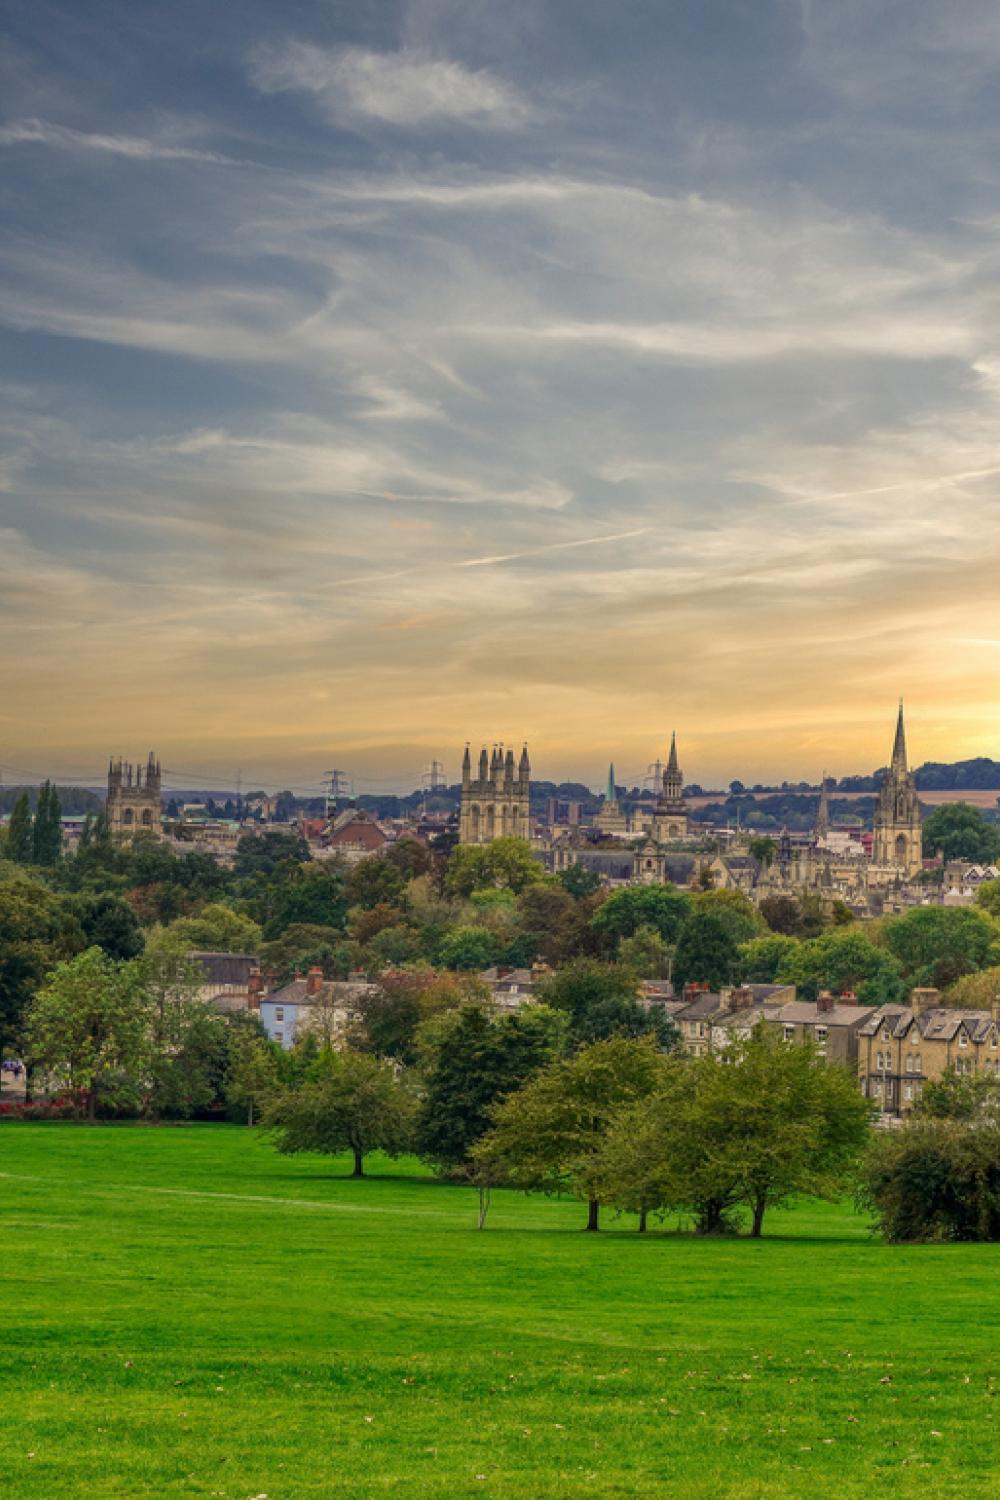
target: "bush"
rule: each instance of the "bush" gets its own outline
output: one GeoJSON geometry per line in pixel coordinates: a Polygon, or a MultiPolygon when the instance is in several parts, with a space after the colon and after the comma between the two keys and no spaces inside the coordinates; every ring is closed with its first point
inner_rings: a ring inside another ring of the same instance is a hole
{"type": "Polygon", "coordinates": [[[965,1241],[995,1241],[1000,1239],[1000,1128],[995,1123],[950,1119],[917,1120],[901,1130],[877,1135],[862,1165],[860,1202],[871,1211],[883,1235],[892,1242],[965,1241]]]}

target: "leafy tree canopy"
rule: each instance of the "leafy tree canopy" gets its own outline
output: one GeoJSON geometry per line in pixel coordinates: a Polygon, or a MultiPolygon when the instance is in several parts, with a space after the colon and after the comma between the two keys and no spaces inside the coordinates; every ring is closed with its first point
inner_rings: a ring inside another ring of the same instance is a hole
{"type": "Polygon", "coordinates": [[[941,850],[947,860],[965,860],[975,862],[994,862],[1000,859],[1000,826],[987,822],[981,810],[965,802],[938,805],[923,822],[923,850],[926,857],[933,857],[941,850]]]}

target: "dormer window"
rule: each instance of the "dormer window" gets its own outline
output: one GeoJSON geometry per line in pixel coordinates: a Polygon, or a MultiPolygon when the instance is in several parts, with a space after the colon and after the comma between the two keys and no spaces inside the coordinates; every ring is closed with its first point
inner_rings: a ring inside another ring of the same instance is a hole
{"type": "Polygon", "coordinates": [[[958,1037],[958,1045],[961,1047],[967,1047],[969,1044],[969,1039],[964,1030],[960,1030],[958,1037]]]}

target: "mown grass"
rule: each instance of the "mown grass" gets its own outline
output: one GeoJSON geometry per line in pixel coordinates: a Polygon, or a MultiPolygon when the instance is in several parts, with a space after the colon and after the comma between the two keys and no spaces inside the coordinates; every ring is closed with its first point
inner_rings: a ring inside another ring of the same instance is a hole
{"type": "Polygon", "coordinates": [[[0,1129],[2,1490],[6,1500],[207,1497],[547,1497],[673,1495],[689,1500],[989,1496],[998,1494],[995,1428],[1000,1255],[996,1247],[885,1247],[848,1208],[811,1204],[772,1216],[765,1241],[700,1242],[680,1234],[635,1235],[633,1220],[610,1221],[600,1237],[581,1234],[581,1205],[497,1192],[485,1232],[476,1232],[476,1194],[431,1182],[419,1170],[373,1160],[373,1179],[358,1183],[339,1175],[348,1163],[277,1156],[259,1133],[226,1127],[143,1128],[5,1124],[0,1129]]]}

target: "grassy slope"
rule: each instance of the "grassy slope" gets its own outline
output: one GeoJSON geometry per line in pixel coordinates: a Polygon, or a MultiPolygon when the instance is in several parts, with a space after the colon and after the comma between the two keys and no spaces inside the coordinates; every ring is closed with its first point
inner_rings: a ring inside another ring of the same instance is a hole
{"type": "Polygon", "coordinates": [[[0,1126],[2,1229],[0,1375],[5,1500],[172,1497],[465,1496],[526,1497],[670,1494],[689,1500],[816,1496],[962,1497],[995,1495],[993,1423],[1000,1251],[993,1247],[885,1248],[847,1210],[811,1205],[773,1216],[765,1242],[697,1242],[683,1236],[635,1236],[623,1220],[599,1237],[580,1235],[581,1206],[497,1193],[486,1232],[475,1232],[475,1195],[372,1163],[387,1176],[357,1184],[333,1175],[347,1164],[278,1157],[257,1134],[227,1127],[152,1129],[0,1126]]]}

